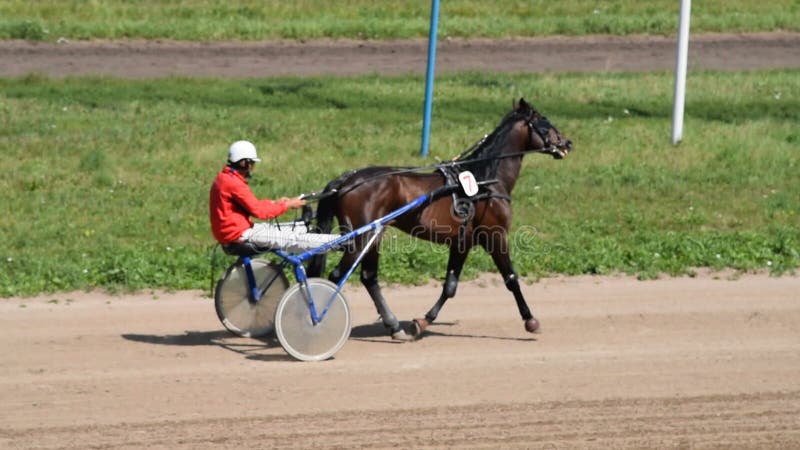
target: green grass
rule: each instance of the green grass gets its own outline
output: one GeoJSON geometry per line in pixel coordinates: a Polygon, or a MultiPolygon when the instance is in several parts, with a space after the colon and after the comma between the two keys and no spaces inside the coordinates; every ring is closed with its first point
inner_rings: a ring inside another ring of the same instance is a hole
{"type": "MultiPolygon", "coordinates": [[[[23,39],[53,41],[62,37],[70,39],[123,39],[127,38],[197,40],[258,40],[262,39],[361,38],[377,39],[427,37],[430,19],[430,1],[378,2],[371,0],[332,1],[314,0],[283,1],[267,0],[189,0],[178,2],[159,0],[110,0],[100,1],[66,0],[53,1],[5,0],[0,5],[0,39],[23,39]]],[[[677,28],[678,0],[639,1],[635,0],[598,1],[570,0],[551,2],[538,0],[490,2],[483,0],[449,0],[441,3],[439,33],[440,37],[514,37],[521,36],[607,34],[624,35],[636,33],[653,34],[673,34],[677,28]]],[[[769,2],[750,0],[708,0],[692,4],[692,32],[738,32],[800,30],[800,4],[795,0],[776,0],[769,2]]]]}
{"type": "MultiPolygon", "coordinates": [[[[575,152],[562,162],[541,156],[528,156],[514,194],[513,255],[518,271],[530,278],[544,275],[624,272],[649,277],[662,273],[679,274],[701,267],[767,270],[777,274],[796,269],[800,260],[800,71],[713,72],[694,73],[689,78],[684,142],[676,148],[669,144],[672,91],[672,73],[627,74],[503,75],[469,74],[442,76],[437,80],[430,159],[419,158],[423,82],[419,77],[287,78],[228,81],[178,78],[150,81],[85,78],[58,80],[34,77],[0,80],[0,186],[0,296],[89,288],[205,288],[229,258],[214,253],[206,214],[209,184],[224,162],[227,145],[236,138],[252,139],[263,157],[251,184],[257,195],[275,197],[316,190],[343,171],[371,164],[423,165],[451,157],[494,128],[516,97],[526,96],[575,142],[575,152]]],[[[443,276],[447,256],[443,247],[388,234],[381,269],[383,280],[416,283],[443,276]]],[[[477,250],[468,260],[465,277],[493,268],[488,256],[477,250]]]]}

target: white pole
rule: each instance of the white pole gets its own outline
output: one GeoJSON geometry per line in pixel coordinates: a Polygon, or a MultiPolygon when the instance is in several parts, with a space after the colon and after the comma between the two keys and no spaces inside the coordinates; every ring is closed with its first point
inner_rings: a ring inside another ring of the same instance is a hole
{"type": "Polygon", "coordinates": [[[675,74],[675,84],[673,106],[672,141],[673,146],[682,140],[683,127],[685,91],[689,36],[690,20],[691,0],[681,0],[679,18],[679,23],[677,49],[677,58],[675,74]]]}

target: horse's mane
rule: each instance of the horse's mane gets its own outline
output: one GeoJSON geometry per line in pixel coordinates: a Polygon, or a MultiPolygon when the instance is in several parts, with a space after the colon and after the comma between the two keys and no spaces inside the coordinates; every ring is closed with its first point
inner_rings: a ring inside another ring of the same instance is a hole
{"type": "Polygon", "coordinates": [[[498,158],[506,147],[509,136],[509,131],[516,122],[527,119],[535,110],[527,108],[523,111],[513,110],[506,115],[492,132],[454,159],[461,171],[468,170],[480,181],[490,180],[496,177],[501,158],[498,158]]]}

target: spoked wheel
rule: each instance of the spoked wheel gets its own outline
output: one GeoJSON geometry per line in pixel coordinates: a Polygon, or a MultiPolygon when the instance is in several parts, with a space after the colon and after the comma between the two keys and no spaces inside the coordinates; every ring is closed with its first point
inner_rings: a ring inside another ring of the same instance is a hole
{"type": "MultiPolygon", "coordinates": [[[[351,318],[349,306],[340,292],[336,294],[326,314],[319,323],[313,325],[309,306],[300,284],[294,284],[283,296],[278,304],[275,319],[276,335],[283,348],[294,358],[304,361],[318,361],[330,358],[345,344],[351,332],[351,318]]],[[[315,304],[317,314],[321,314],[327,303],[337,290],[337,286],[328,280],[317,278],[308,278],[307,284],[315,304]]]]}
{"type": "Polygon", "coordinates": [[[257,301],[253,301],[250,291],[245,267],[242,262],[236,262],[227,269],[224,276],[218,283],[215,293],[215,306],[218,317],[227,330],[236,335],[244,337],[262,337],[274,331],[274,322],[275,312],[279,301],[288,288],[289,283],[281,267],[265,259],[252,259],[251,264],[255,280],[262,297],[257,301]]]}

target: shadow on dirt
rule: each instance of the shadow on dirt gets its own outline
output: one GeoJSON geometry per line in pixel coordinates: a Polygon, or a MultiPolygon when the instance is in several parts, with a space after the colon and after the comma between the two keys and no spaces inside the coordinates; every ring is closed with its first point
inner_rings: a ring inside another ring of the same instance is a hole
{"type": "Polygon", "coordinates": [[[223,330],[215,331],[187,331],[183,334],[169,335],[124,334],[120,336],[127,340],[140,343],[173,346],[214,346],[243,355],[248,359],[260,361],[278,361],[295,360],[284,352],[274,335],[262,338],[243,338],[234,336],[223,330]],[[280,354],[272,353],[272,349],[280,349],[280,354]],[[262,353],[267,349],[271,353],[262,353]]]}
{"type": "MultiPolygon", "coordinates": [[[[525,342],[527,341],[534,342],[538,340],[534,337],[508,337],[498,336],[480,335],[458,334],[444,333],[433,331],[429,328],[421,335],[420,339],[425,339],[431,337],[460,338],[481,339],[485,339],[507,341],[514,341],[525,342]]],[[[428,327],[434,326],[433,324],[428,327]]]]}
{"type": "MultiPolygon", "coordinates": [[[[379,320],[370,324],[360,325],[353,327],[350,335],[350,339],[362,341],[389,344],[402,344],[405,342],[390,340],[388,331],[379,320]]],[[[458,325],[457,321],[455,322],[437,322],[430,324],[428,329],[423,333],[419,339],[425,339],[431,337],[460,338],[500,340],[509,341],[536,341],[535,337],[524,337],[520,338],[483,335],[461,334],[457,334],[434,331],[430,328],[439,328],[452,327],[458,325]]],[[[411,329],[411,321],[400,321],[401,327],[405,330],[411,329]]]]}
{"type": "MultiPolygon", "coordinates": [[[[234,336],[223,329],[213,331],[187,331],[183,334],[162,335],[144,334],[121,334],[122,338],[129,341],[146,344],[169,346],[215,346],[245,356],[248,360],[261,361],[294,361],[295,359],[285,353],[274,334],[261,338],[245,338],[234,336]]],[[[405,342],[392,340],[387,330],[381,322],[377,321],[370,324],[354,326],[351,331],[350,339],[366,342],[386,344],[401,344],[405,342]]],[[[455,322],[438,322],[431,324],[427,330],[423,333],[420,339],[437,338],[456,338],[485,339],[511,341],[537,341],[532,337],[519,338],[496,336],[448,333],[434,330],[459,325],[455,322]]],[[[411,325],[411,321],[401,321],[401,326],[408,331],[411,325]]]]}
{"type": "MultiPolygon", "coordinates": [[[[373,323],[355,326],[351,330],[350,339],[366,342],[370,342],[386,344],[401,344],[404,342],[391,340],[389,331],[379,320],[373,323]]],[[[406,321],[400,321],[401,326],[405,331],[410,327],[410,322],[406,321]]]]}

